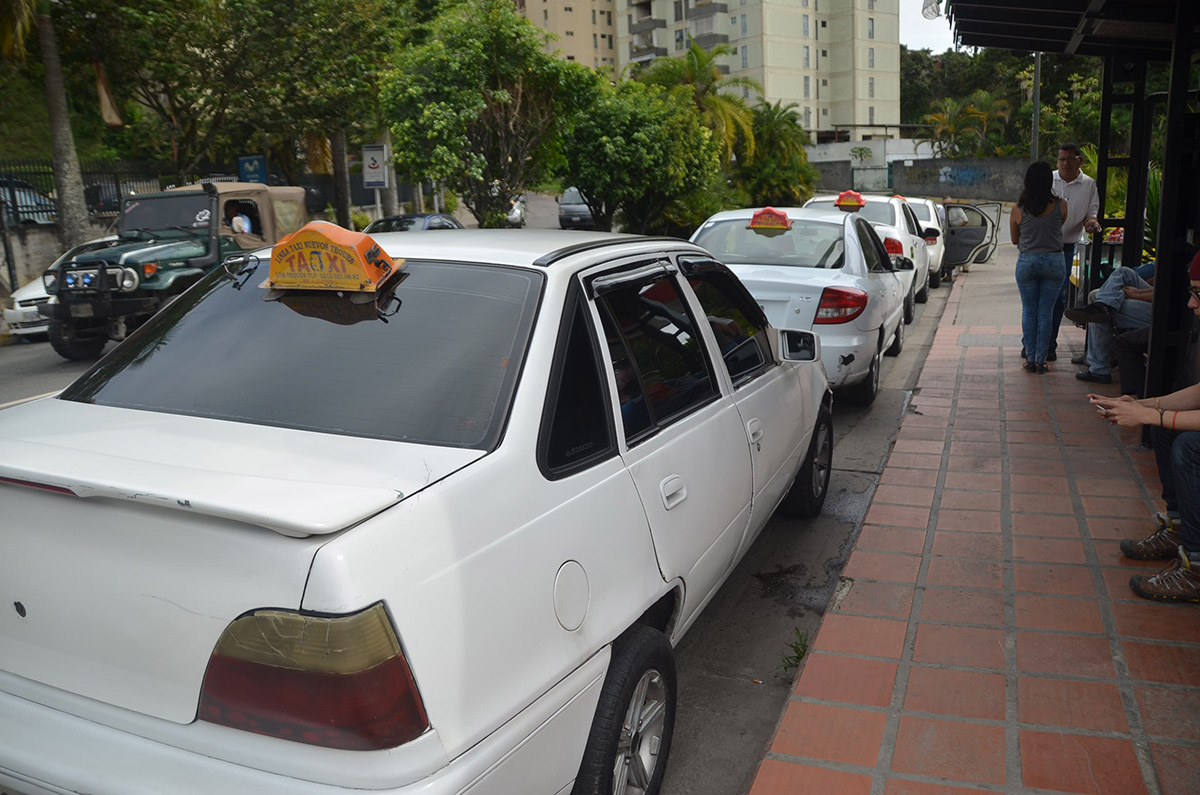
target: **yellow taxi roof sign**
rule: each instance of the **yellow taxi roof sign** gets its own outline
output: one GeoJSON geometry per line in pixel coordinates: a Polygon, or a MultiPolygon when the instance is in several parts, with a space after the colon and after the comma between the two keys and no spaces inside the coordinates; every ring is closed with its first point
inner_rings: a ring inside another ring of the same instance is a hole
{"type": "Polygon", "coordinates": [[[267,286],[273,289],[334,290],[356,292],[376,292],[380,285],[403,266],[403,259],[396,263],[370,236],[321,221],[313,221],[280,240],[272,250],[270,273],[267,286]]]}
{"type": "Polygon", "coordinates": [[[748,229],[764,229],[787,230],[791,228],[792,222],[786,213],[770,207],[766,207],[757,211],[753,214],[748,229]]]}
{"type": "Polygon", "coordinates": [[[856,210],[866,205],[860,193],[853,190],[846,190],[839,194],[834,204],[842,209],[852,209],[856,210]]]}

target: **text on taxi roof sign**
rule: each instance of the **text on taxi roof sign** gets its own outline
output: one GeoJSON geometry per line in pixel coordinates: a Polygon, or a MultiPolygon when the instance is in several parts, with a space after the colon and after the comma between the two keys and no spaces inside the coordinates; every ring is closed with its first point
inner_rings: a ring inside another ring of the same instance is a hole
{"type": "Polygon", "coordinates": [[[384,281],[403,266],[403,260],[396,262],[368,235],[348,230],[330,223],[311,222],[292,234],[282,238],[272,250],[270,274],[267,286],[273,289],[336,290],[356,292],[375,292],[384,281]]]}
{"type": "Polygon", "coordinates": [[[753,213],[748,229],[763,229],[786,230],[791,228],[791,221],[786,213],[770,207],[766,207],[753,213]]]}

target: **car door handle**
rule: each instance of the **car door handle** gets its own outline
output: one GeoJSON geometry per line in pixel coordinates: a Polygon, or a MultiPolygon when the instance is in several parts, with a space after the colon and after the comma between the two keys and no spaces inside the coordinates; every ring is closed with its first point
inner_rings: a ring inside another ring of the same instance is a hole
{"type": "Polygon", "coordinates": [[[757,418],[752,418],[747,423],[747,431],[750,442],[754,444],[761,442],[763,435],[762,422],[757,418]]]}
{"type": "Polygon", "coordinates": [[[675,475],[671,475],[664,479],[660,484],[660,491],[664,506],[667,510],[671,510],[682,502],[687,498],[687,491],[685,482],[681,476],[675,475]]]}

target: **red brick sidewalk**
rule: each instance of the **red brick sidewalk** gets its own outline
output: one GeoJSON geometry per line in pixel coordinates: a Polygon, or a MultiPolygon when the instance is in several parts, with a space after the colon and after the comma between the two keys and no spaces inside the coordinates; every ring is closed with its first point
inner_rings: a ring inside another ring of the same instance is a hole
{"type": "MultiPolygon", "coordinates": [[[[1044,377],[1022,371],[1019,327],[954,325],[963,283],[961,276],[954,288],[915,393],[847,566],[751,789],[751,794],[930,795],[934,793],[1029,792],[1195,795],[1200,792],[1200,608],[1142,601],[1127,588],[1130,574],[1162,567],[1123,558],[1117,541],[1151,531],[1150,515],[1161,507],[1153,455],[1139,448],[1140,432],[1115,430],[1100,420],[1083,397],[1087,391],[1117,391],[1076,381],[1066,355],[1044,377]]],[[[1064,328],[1063,337],[1081,351],[1082,331],[1064,328]]]]}

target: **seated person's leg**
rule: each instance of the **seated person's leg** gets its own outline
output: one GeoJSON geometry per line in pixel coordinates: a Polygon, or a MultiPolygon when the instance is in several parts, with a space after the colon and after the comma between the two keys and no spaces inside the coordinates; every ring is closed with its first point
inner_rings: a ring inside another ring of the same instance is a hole
{"type": "MultiPolygon", "coordinates": [[[[1160,462],[1160,476],[1164,483],[1164,496],[1167,492],[1167,476],[1171,479],[1178,503],[1179,516],[1177,538],[1179,546],[1176,560],[1167,568],[1149,577],[1140,575],[1130,578],[1130,588],[1144,598],[1166,601],[1200,602],[1200,432],[1184,432],[1176,435],[1169,452],[1169,474],[1163,473],[1160,462]]],[[[1154,437],[1156,446],[1156,458],[1162,459],[1158,451],[1158,444],[1163,435],[1156,433],[1154,437]]],[[[1168,538],[1161,546],[1174,539],[1168,538]]],[[[1123,541],[1122,552],[1126,545],[1123,541]]]]}

